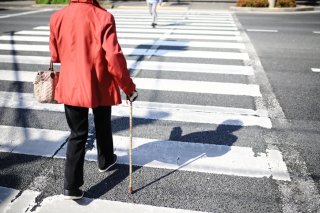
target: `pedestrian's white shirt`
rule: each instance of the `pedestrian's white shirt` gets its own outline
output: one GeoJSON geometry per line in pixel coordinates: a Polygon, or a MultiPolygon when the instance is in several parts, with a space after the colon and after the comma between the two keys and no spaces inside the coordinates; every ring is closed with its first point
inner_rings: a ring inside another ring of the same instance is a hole
{"type": "Polygon", "coordinates": [[[160,3],[163,1],[161,0],[147,0],[147,2],[151,4],[160,3]]]}

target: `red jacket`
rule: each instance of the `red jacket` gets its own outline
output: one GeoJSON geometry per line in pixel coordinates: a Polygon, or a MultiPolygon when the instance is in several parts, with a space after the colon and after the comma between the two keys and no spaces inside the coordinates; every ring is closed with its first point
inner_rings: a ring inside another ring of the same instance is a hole
{"type": "Polygon", "coordinates": [[[121,97],[119,87],[123,90],[126,95],[130,95],[135,89],[135,85],[130,77],[127,67],[126,61],[119,44],[117,40],[115,23],[114,18],[111,14],[97,4],[96,0],[71,0],[69,6],[53,14],[50,20],[50,49],[52,62],[61,63],[59,80],[55,92],[55,99],[60,103],[76,106],[91,108],[99,106],[109,106],[121,103],[121,97]]]}

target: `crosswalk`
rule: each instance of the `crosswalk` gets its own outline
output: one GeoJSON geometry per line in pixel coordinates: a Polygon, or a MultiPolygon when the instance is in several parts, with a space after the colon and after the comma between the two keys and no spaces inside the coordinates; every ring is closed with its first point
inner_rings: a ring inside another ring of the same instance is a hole
{"type": "MultiPolygon", "coordinates": [[[[194,12],[190,11],[160,12],[158,28],[151,29],[150,20],[146,11],[138,11],[111,10],[115,17],[119,42],[127,59],[128,66],[139,92],[139,100],[134,103],[134,117],[135,123],[134,132],[133,165],[141,167],[155,168],[221,175],[228,177],[238,176],[258,179],[269,178],[282,181],[291,181],[281,151],[269,149],[259,152],[254,150],[264,142],[261,138],[248,135],[243,140],[237,131],[249,129],[260,131],[271,129],[272,125],[267,110],[255,104],[255,100],[264,97],[259,85],[249,80],[255,77],[255,70],[250,64],[250,55],[243,40],[242,32],[230,12],[194,12]],[[164,126],[173,126],[172,132],[163,132],[164,126]],[[204,127],[202,131],[193,132],[195,127],[204,127]],[[162,122],[161,126],[156,122],[162,122]]],[[[10,115],[11,110],[30,110],[36,115],[41,112],[48,113],[48,123],[54,112],[58,113],[59,119],[63,119],[63,105],[38,104],[33,97],[31,86],[35,76],[36,69],[46,69],[50,58],[48,43],[49,29],[47,24],[9,34],[0,35],[0,81],[4,89],[0,93],[0,107],[10,115]],[[28,88],[15,90],[13,84],[29,84],[28,88]]],[[[68,136],[68,130],[58,126],[52,128],[26,121],[17,126],[11,125],[14,121],[3,120],[9,117],[4,116],[0,124],[0,152],[6,152],[51,157],[58,159],[65,158],[65,142],[68,136]]],[[[128,108],[125,102],[113,108],[114,134],[115,153],[119,156],[119,164],[128,164],[128,136],[124,135],[128,129],[116,120],[129,117],[128,108]]],[[[96,150],[94,147],[86,152],[86,161],[96,161],[96,150]]],[[[163,209],[155,207],[154,212],[179,212],[176,208],[163,209]]],[[[151,207],[126,206],[125,208],[141,208],[141,212],[150,212],[151,207]]],[[[129,205],[118,202],[117,206],[129,205]]],[[[55,202],[64,202],[58,197],[55,202]]],[[[93,132],[92,121],[90,131],[93,132]]],[[[97,199],[96,203],[104,202],[97,199]]],[[[20,119],[29,119],[25,116],[20,119]]]]}

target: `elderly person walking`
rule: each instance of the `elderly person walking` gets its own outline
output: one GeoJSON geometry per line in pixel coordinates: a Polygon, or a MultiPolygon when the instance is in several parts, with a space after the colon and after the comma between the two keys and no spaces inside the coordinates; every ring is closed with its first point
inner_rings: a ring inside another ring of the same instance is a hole
{"type": "Polygon", "coordinates": [[[96,133],[98,171],[104,172],[111,168],[117,161],[117,157],[114,153],[111,124],[111,106],[122,103],[119,87],[124,91],[130,101],[134,101],[137,96],[136,87],[129,75],[125,58],[117,39],[115,21],[113,16],[103,8],[100,5],[97,0],[70,0],[70,4],[52,15],[50,21],[50,44],[51,60],[56,63],[61,63],[59,80],[55,92],[55,100],[65,105],[65,116],[71,132],[68,140],[65,167],[64,188],[64,194],[67,199],[79,199],[83,197],[83,191],[79,188],[84,184],[83,175],[83,171],[85,152],[85,146],[88,135],[88,109],[92,108],[96,133]]]}
{"type": "Polygon", "coordinates": [[[151,25],[154,29],[157,24],[157,7],[159,3],[161,7],[163,4],[162,0],[145,0],[147,1],[147,5],[149,9],[149,12],[152,17],[152,23],[151,25]]]}

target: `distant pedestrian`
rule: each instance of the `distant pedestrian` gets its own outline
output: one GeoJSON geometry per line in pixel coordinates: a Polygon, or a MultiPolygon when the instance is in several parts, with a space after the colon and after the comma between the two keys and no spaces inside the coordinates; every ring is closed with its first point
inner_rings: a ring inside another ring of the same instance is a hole
{"type": "Polygon", "coordinates": [[[85,152],[85,147],[88,135],[88,114],[89,108],[92,108],[96,132],[97,154],[98,167],[100,172],[104,172],[111,168],[117,161],[117,157],[114,153],[111,124],[111,106],[122,103],[119,87],[124,91],[130,101],[134,101],[137,96],[136,87],[129,75],[125,58],[117,40],[115,20],[111,14],[101,7],[97,0],[70,0],[70,4],[52,15],[50,21],[50,44],[51,60],[57,63],[61,63],[59,80],[55,92],[55,98],[58,103],[64,104],[66,119],[71,131],[68,141],[66,155],[64,186],[64,192],[65,198],[72,199],[79,199],[83,197],[83,191],[79,188],[84,184],[83,175],[83,171],[85,152]]]}
{"type": "Polygon", "coordinates": [[[152,21],[151,25],[154,29],[156,27],[157,23],[157,17],[158,19],[157,11],[157,7],[159,3],[161,7],[163,4],[162,0],[145,0],[147,1],[147,5],[149,9],[149,12],[152,17],[152,21]]]}

